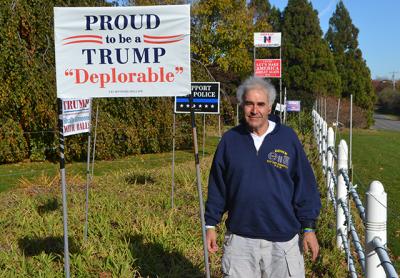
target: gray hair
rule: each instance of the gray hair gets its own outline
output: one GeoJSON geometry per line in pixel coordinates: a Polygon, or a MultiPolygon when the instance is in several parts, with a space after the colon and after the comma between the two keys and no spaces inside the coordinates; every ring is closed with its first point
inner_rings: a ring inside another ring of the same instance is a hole
{"type": "Polygon", "coordinates": [[[275,100],[276,96],[276,90],[275,88],[269,80],[265,80],[261,78],[255,76],[251,76],[245,80],[239,87],[237,91],[237,101],[238,99],[240,105],[242,105],[246,93],[252,89],[260,89],[265,92],[268,98],[269,106],[272,106],[275,100]]]}

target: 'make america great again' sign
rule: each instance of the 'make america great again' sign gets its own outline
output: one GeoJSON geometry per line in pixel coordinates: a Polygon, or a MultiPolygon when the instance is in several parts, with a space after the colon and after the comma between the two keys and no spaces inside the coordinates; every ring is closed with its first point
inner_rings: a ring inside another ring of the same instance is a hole
{"type": "Polygon", "coordinates": [[[175,5],[171,6],[120,7],[72,8],[54,8],[55,43],[57,86],[57,97],[62,98],[103,97],[179,96],[190,94],[190,5],[175,5]]]}

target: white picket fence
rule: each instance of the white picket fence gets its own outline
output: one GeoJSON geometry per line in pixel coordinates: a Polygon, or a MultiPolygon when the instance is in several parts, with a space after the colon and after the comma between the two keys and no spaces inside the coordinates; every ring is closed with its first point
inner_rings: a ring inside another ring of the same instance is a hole
{"type": "Polygon", "coordinates": [[[382,184],[378,181],[372,181],[366,194],[366,205],[364,208],[356,189],[357,186],[352,184],[348,175],[349,162],[348,161],[349,154],[347,144],[345,140],[341,140],[335,152],[335,135],[332,127],[328,127],[327,123],[319,114],[315,109],[312,113],[314,128],[314,133],[317,143],[324,174],[325,174],[328,195],[328,199],[332,202],[336,215],[336,223],[337,247],[343,250],[346,255],[350,276],[356,278],[356,277],[379,278],[384,277],[397,278],[399,277],[390,259],[386,248],[387,242],[387,195],[382,184]],[[352,200],[356,208],[364,225],[365,239],[362,245],[352,220],[350,201],[352,200]],[[356,252],[362,273],[357,273],[351,249],[351,242],[356,252]]]}

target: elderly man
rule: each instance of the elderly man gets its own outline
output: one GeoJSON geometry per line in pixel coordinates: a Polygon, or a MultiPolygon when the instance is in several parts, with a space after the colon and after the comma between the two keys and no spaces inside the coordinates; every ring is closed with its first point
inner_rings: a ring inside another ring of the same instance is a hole
{"type": "Polygon", "coordinates": [[[321,204],[314,175],[309,162],[295,132],[290,128],[280,124],[279,118],[270,114],[276,94],[275,88],[268,81],[255,77],[250,77],[238,88],[237,96],[244,113],[244,121],[224,134],[217,148],[210,173],[205,216],[206,222],[208,251],[214,254],[218,249],[215,226],[220,222],[224,213],[229,212],[225,224],[227,229],[224,240],[222,266],[224,277],[244,277],[248,278],[259,277],[265,278],[304,277],[304,267],[303,252],[312,254],[312,261],[318,257],[319,247],[315,232],[315,223],[318,216],[321,204]]]}

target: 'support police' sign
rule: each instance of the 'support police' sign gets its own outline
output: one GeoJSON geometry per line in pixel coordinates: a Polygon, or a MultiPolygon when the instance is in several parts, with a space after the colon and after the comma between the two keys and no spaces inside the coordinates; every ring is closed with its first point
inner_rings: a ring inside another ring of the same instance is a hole
{"type": "MultiPolygon", "coordinates": [[[[194,82],[190,84],[193,97],[193,109],[195,113],[202,114],[219,114],[220,94],[220,82],[194,82]]],[[[174,113],[190,113],[190,101],[188,96],[184,97],[175,97],[174,113]]]]}
{"type": "Polygon", "coordinates": [[[61,98],[104,97],[178,96],[187,95],[190,91],[190,5],[175,5],[171,6],[120,7],[72,8],[54,8],[55,43],[57,87],[57,96],[61,98]]]}

